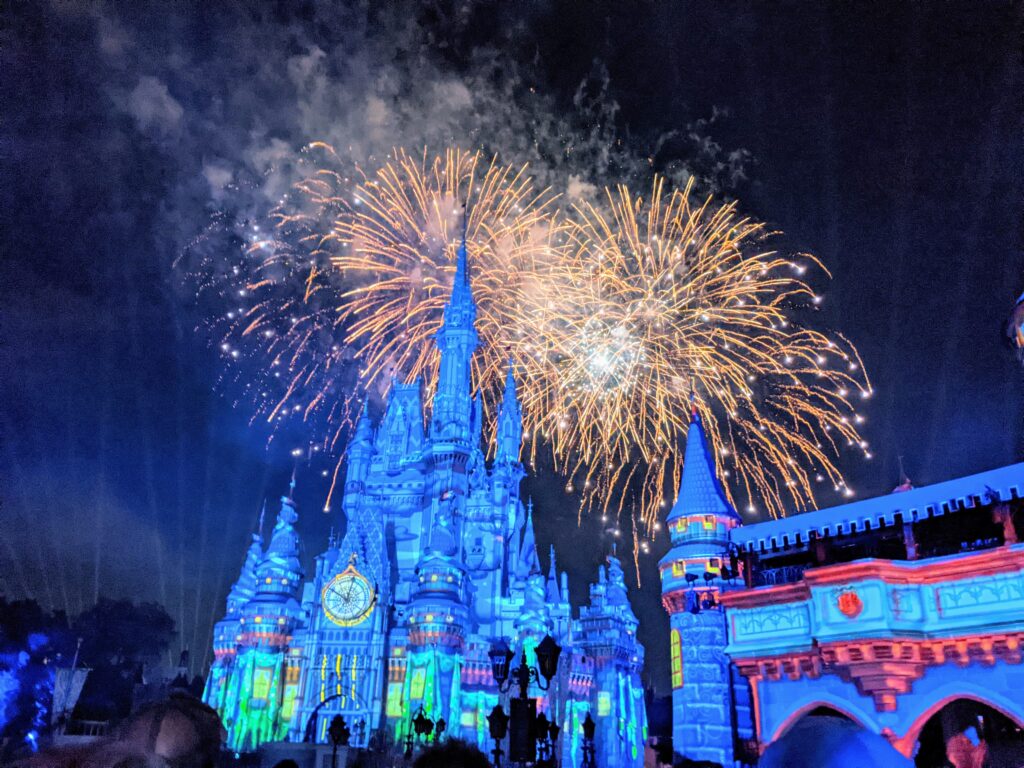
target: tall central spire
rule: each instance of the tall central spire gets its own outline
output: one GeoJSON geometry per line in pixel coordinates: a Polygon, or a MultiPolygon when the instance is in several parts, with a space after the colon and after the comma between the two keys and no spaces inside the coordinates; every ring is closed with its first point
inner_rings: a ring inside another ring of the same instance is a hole
{"type": "Polygon", "coordinates": [[[479,342],[475,326],[477,308],[471,292],[466,237],[466,213],[464,218],[451,297],[444,310],[444,323],[435,337],[441,356],[437,390],[433,402],[431,434],[435,437],[469,442],[480,437],[470,435],[472,424],[472,409],[471,358],[479,342]]]}

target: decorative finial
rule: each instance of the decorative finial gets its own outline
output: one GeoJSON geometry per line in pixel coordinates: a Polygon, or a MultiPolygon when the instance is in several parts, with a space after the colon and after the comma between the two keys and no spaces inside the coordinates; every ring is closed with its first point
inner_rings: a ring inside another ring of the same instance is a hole
{"type": "Polygon", "coordinates": [[[259,516],[258,529],[258,534],[261,539],[263,535],[264,521],[266,509],[266,498],[264,498],[261,511],[259,516]]]}
{"type": "Polygon", "coordinates": [[[911,480],[905,471],[903,461],[903,456],[899,454],[898,459],[900,479],[899,483],[893,490],[893,492],[902,492],[912,490],[914,487],[911,480]]]}
{"type": "Polygon", "coordinates": [[[288,499],[294,502],[294,491],[296,486],[297,464],[298,462],[296,457],[296,460],[293,464],[293,469],[289,485],[288,499]]]}

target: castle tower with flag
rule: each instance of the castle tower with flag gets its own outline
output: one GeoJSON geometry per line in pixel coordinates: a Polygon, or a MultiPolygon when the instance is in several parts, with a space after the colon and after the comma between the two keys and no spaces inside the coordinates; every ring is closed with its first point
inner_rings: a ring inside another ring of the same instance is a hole
{"type": "Polygon", "coordinates": [[[644,657],[618,559],[610,557],[580,617],[574,620],[566,575],[557,571],[553,549],[545,572],[537,553],[532,504],[521,499],[523,426],[514,369],[509,366],[501,398],[490,462],[482,446],[482,405],[471,380],[472,357],[479,344],[465,238],[458,250],[453,288],[436,341],[441,356],[436,390],[428,413],[424,410],[422,381],[394,381],[379,419],[365,406],[348,446],[343,502],[345,534],[318,556],[308,580],[301,573],[294,503],[286,496],[268,548],[254,535],[241,575],[228,598],[227,612],[215,630],[215,659],[204,698],[222,714],[231,748],[245,752],[273,740],[325,742],[331,717],[342,714],[352,731],[352,745],[365,746],[374,732],[401,741],[419,710],[435,721],[445,720],[447,733],[491,749],[486,716],[507,694],[498,693],[487,652],[500,639],[535,663],[535,646],[549,633],[564,649],[559,671],[548,691],[532,690],[540,711],[563,728],[559,743],[563,760],[579,761],[582,721],[592,712],[604,743],[616,746],[599,766],[641,766],[646,729],[639,672],[644,657]]]}

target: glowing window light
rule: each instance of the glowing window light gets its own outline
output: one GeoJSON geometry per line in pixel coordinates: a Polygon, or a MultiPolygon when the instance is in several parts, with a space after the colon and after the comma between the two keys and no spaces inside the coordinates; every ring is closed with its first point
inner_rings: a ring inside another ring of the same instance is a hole
{"type": "Polygon", "coordinates": [[[683,678],[681,652],[681,640],[679,630],[673,629],[670,636],[671,681],[673,689],[681,688],[683,684],[683,678]]]}

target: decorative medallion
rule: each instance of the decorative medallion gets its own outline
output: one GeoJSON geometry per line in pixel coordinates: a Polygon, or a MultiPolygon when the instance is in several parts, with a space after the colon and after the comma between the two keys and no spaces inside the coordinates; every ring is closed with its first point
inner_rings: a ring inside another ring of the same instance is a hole
{"type": "Polygon", "coordinates": [[[839,611],[848,618],[853,619],[860,615],[863,609],[863,603],[856,591],[852,588],[848,588],[839,592],[837,599],[837,606],[839,611]]]}

